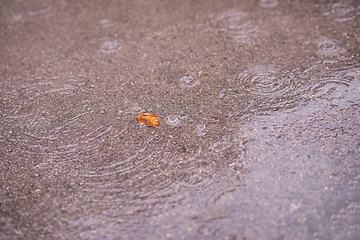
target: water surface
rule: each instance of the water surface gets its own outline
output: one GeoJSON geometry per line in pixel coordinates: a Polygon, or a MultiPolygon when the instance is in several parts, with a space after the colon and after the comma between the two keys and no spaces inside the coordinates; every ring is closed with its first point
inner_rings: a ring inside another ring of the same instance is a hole
{"type": "Polygon", "coordinates": [[[2,159],[0,163],[0,237],[6,239],[238,239],[355,239],[360,235],[359,154],[360,145],[359,108],[360,98],[359,29],[360,5],[355,1],[207,1],[91,1],[72,3],[65,1],[23,1],[3,3],[1,10],[0,110],[1,116],[0,135],[2,159]],[[140,128],[136,120],[137,113],[150,112],[159,115],[160,125],[155,129],[148,127],[140,128]]]}

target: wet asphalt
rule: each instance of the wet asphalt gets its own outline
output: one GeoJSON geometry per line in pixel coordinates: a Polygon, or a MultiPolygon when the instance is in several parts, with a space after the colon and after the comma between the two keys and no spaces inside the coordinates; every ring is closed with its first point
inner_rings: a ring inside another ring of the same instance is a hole
{"type": "Polygon", "coordinates": [[[207,1],[114,1],[24,1],[0,2],[0,118],[0,239],[220,239],[224,240],[253,239],[360,239],[360,57],[360,3],[356,1],[283,1],[279,0],[207,1]],[[138,125],[137,115],[146,112],[158,115],[160,124],[156,128],[138,125]]]}

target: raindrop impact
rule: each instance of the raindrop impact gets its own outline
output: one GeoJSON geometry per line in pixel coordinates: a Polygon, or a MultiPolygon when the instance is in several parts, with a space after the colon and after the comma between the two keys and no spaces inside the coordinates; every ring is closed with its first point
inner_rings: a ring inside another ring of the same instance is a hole
{"type": "Polygon", "coordinates": [[[116,40],[112,41],[110,40],[106,40],[100,43],[100,51],[104,53],[114,53],[119,51],[123,48],[122,47],[116,40]]]}
{"type": "Polygon", "coordinates": [[[342,22],[351,20],[356,18],[360,13],[356,11],[356,10],[360,9],[360,7],[356,8],[347,5],[342,3],[334,3],[331,10],[331,15],[335,16],[334,17],[334,21],[338,22],[342,22]]]}
{"type": "Polygon", "coordinates": [[[195,131],[199,136],[204,136],[206,134],[207,130],[207,128],[205,124],[203,123],[201,123],[197,125],[195,131]]]}
{"type": "Polygon", "coordinates": [[[316,53],[327,56],[334,56],[342,54],[346,52],[346,50],[338,46],[338,42],[335,40],[330,39],[326,38],[320,38],[315,41],[319,48],[316,53]]]}
{"type": "Polygon", "coordinates": [[[182,88],[190,88],[194,87],[200,83],[200,80],[196,79],[191,76],[185,76],[181,78],[179,82],[179,86],[182,88]]]}
{"type": "Polygon", "coordinates": [[[236,78],[239,80],[239,84],[243,84],[246,91],[247,91],[251,94],[256,95],[271,97],[276,97],[284,95],[290,92],[294,89],[294,83],[292,78],[283,73],[278,69],[271,66],[258,66],[244,72],[236,78]]]}
{"type": "Polygon", "coordinates": [[[165,123],[173,127],[178,126],[181,122],[181,118],[183,118],[176,115],[170,115],[165,118],[165,123]]]}
{"type": "Polygon", "coordinates": [[[239,12],[233,11],[235,10],[230,10],[217,15],[216,20],[217,25],[223,28],[225,27],[227,30],[227,35],[231,38],[235,39],[238,43],[248,44],[258,35],[259,31],[259,27],[252,24],[251,20],[246,19],[247,13],[239,12]]]}

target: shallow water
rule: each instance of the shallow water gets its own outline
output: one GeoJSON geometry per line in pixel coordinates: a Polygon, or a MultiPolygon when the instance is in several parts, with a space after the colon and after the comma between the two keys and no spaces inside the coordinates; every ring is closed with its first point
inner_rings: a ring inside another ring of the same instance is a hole
{"type": "Polygon", "coordinates": [[[172,2],[140,1],[91,1],[72,3],[64,1],[21,1],[1,4],[0,70],[1,74],[1,116],[0,135],[2,160],[0,164],[0,236],[4,239],[230,239],[357,239],[360,233],[359,155],[360,143],[359,109],[360,97],[359,31],[360,5],[355,1],[292,1],[190,1],[172,2]],[[159,114],[160,124],[156,129],[149,127],[140,128],[136,120],[137,114],[145,112],[159,114]]]}

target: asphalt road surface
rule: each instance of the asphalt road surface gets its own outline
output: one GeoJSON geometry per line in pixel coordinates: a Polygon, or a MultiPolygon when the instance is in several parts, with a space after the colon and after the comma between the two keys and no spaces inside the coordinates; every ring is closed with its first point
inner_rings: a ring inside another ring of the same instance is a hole
{"type": "Polygon", "coordinates": [[[221,240],[290,239],[357,240],[360,233],[360,2],[347,0],[330,1],[241,0],[227,1],[183,0],[85,1],[47,0],[19,1],[0,2],[0,239],[208,239],[221,240]],[[140,126],[136,119],[140,113],[158,114],[159,126],[140,126]]]}

